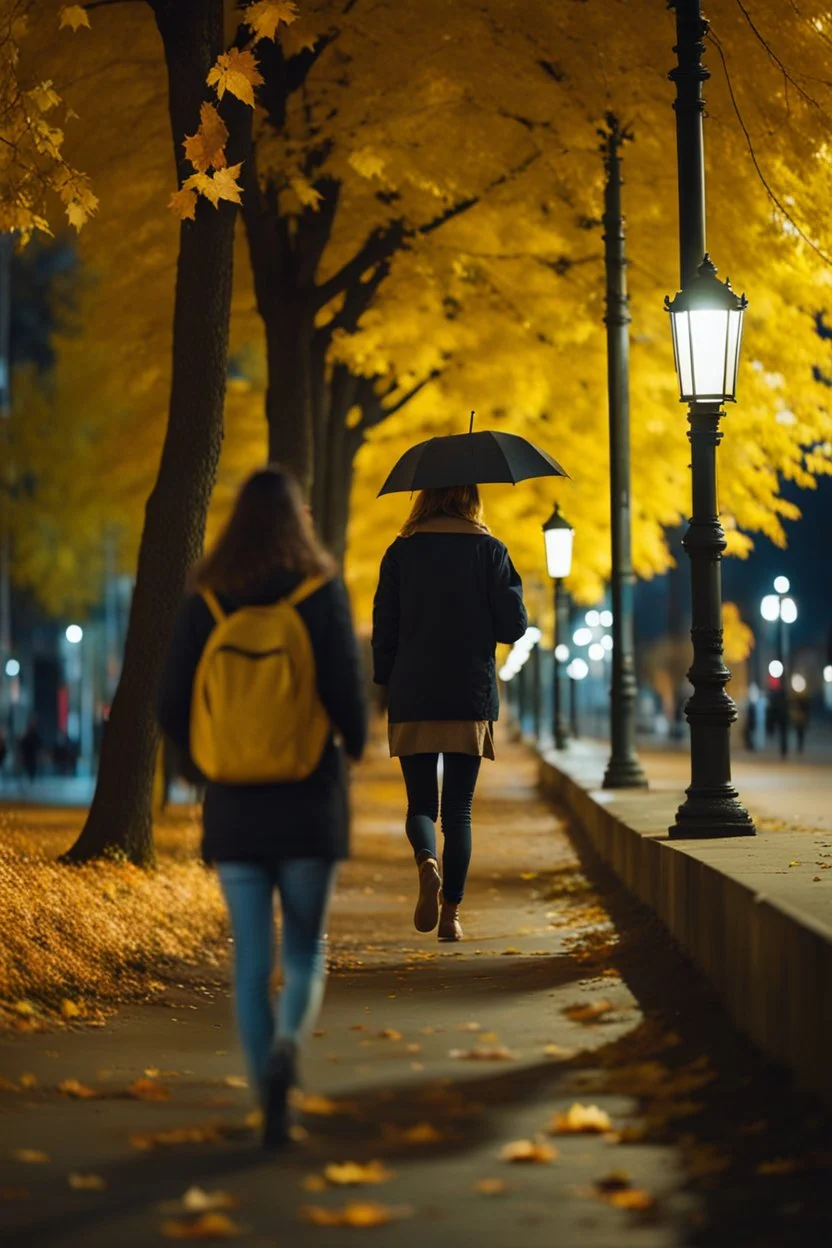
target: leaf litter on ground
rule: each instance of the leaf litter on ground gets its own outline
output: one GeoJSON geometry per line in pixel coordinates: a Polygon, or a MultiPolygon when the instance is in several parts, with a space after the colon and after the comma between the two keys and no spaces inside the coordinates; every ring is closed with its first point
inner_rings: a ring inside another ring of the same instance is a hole
{"type": "Polygon", "coordinates": [[[374,1185],[383,1183],[395,1178],[395,1172],[385,1168],[382,1162],[378,1160],[373,1160],[365,1164],[353,1162],[331,1163],[325,1166],[322,1176],[326,1182],[334,1186],[374,1185]]]}
{"type": "Polygon", "coordinates": [[[613,1131],[613,1125],[607,1113],[596,1105],[584,1105],[576,1102],[565,1112],[560,1112],[555,1114],[549,1127],[549,1132],[554,1135],[592,1133],[604,1134],[613,1131]]]}
{"type": "Polygon", "coordinates": [[[413,1216],[414,1211],[411,1206],[389,1206],[371,1202],[348,1202],[343,1208],[330,1208],[312,1205],[304,1205],[299,1208],[298,1215],[301,1220],[313,1225],[361,1228],[381,1226],[413,1216]]]}
{"type": "Polygon", "coordinates": [[[92,1173],[73,1173],[69,1173],[67,1181],[70,1187],[74,1190],[91,1190],[96,1191],[105,1190],[107,1186],[106,1182],[102,1176],[92,1173]]]}
{"type": "Polygon", "coordinates": [[[193,1218],[169,1219],[162,1224],[162,1236],[177,1239],[204,1239],[235,1238],[244,1234],[246,1229],[221,1212],[208,1212],[193,1218]]]}
{"type": "Polygon", "coordinates": [[[501,1160],[516,1164],[548,1164],[557,1159],[559,1151],[538,1138],[533,1140],[525,1139],[508,1142],[500,1151],[499,1156],[501,1160]]]}

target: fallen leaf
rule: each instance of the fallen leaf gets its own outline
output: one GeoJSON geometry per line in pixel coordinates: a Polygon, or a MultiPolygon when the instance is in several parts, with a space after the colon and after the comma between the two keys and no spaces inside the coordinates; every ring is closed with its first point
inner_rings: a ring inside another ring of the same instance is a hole
{"type": "Polygon", "coordinates": [[[221,1138],[221,1133],[217,1126],[208,1126],[173,1128],[155,1132],[142,1132],[130,1134],[130,1143],[136,1148],[142,1151],[150,1151],[157,1147],[175,1146],[192,1143],[200,1144],[218,1142],[221,1138]]]}
{"type": "Polygon", "coordinates": [[[798,860],[791,860],[788,864],[789,868],[800,866],[801,862],[798,860]]]}
{"type": "Polygon", "coordinates": [[[480,1034],[479,1038],[479,1042],[483,1044],[494,1044],[498,1043],[500,1038],[498,1033],[494,1031],[485,1031],[480,1034]]]}
{"type": "Polygon", "coordinates": [[[473,1033],[480,1032],[482,1029],[481,1024],[474,1022],[467,1022],[458,1024],[455,1029],[461,1032],[468,1032],[473,1033]]]}
{"type": "Polygon", "coordinates": [[[238,1198],[226,1191],[220,1190],[212,1192],[208,1192],[196,1185],[186,1190],[181,1199],[181,1206],[184,1211],[191,1213],[202,1213],[224,1209],[237,1208],[240,1202],[238,1198]]]}
{"type": "Polygon", "coordinates": [[[501,956],[522,956],[522,951],[515,947],[508,947],[501,952],[501,956]]]}
{"type": "Polygon", "coordinates": [[[76,1099],[92,1099],[98,1097],[98,1092],[94,1089],[82,1083],[76,1079],[69,1078],[63,1081],[57,1085],[57,1090],[63,1094],[76,1099]]]}
{"type": "Polygon", "coordinates": [[[380,1161],[375,1160],[363,1165],[355,1162],[333,1163],[326,1166],[323,1172],[324,1178],[331,1184],[337,1186],[347,1186],[367,1184],[379,1184],[390,1180],[395,1176],[394,1172],[386,1169],[380,1161]]]}
{"type": "Polygon", "coordinates": [[[142,1078],[136,1080],[126,1088],[126,1095],[132,1099],[147,1101],[164,1101],[170,1099],[170,1092],[168,1088],[154,1079],[148,1078],[142,1078]]]}
{"type": "Polygon", "coordinates": [[[386,1225],[394,1221],[412,1216],[413,1210],[408,1206],[394,1207],[373,1203],[350,1202],[341,1209],[307,1205],[300,1208],[298,1214],[301,1220],[320,1226],[335,1226],[368,1227],[386,1225]]]}
{"type": "Polygon", "coordinates": [[[20,1087],[24,1089],[32,1089],[37,1087],[39,1083],[37,1076],[32,1073],[24,1073],[20,1078],[20,1087]]]}
{"type": "Polygon", "coordinates": [[[68,1178],[69,1186],[75,1190],[102,1190],[106,1189],[107,1185],[104,1179],[99,1175],[92,1173],[69,1173],[68,1178]]]}
{"type": "Polygon", "coordinates": [[[613,1129],[612,1123],[607,1113],[595,1105],[585,1106],[575,1102],[566,1113],[556,1113],[549,1128],[550,1133],[555,1134],[605,1133],[613,1129]]]}
{"type": "Polygon", "coordinates": [[[443,1139],[443,1133],[429,1122],[423,1122],[407,1128],[400,1128],[393,1126],[385,1127],[385,1132],[390,1138],[403,1143],[418,1144],[436,1143],[443,1139]]]}
{"type": "Polygon", "coordinates": [[[291,1096],[291,1103],[298,1111],[307,1114],[321,1116],[331,1116],[354,1113],[357,1107],[354,1102],[336,1101],[326,1096],[314,1094],[306,1094],[298,1089],[293,1089],[291,1096]]]}
{"type": "Polygon", "coordinates": [[[47,1163],[51,1160],[49,1154],[41,1150],[25,1148],[11,1150],[11,1155],[13,1160],[26,1164],[42,1164],[47,1163]]]}
{"type": "Polygon", "coordinates": [[[77,1004],[68,998],[63,998],[60,1004],[60,1013],[65,1020],[70,1020],[81,1016],[82,1011],[77,1004]]]}
{"type": "Polygon", "coordinates": [[[417,1054],[421,1052],[422,1048],[421,1044],[413,1042],[415,1043],[409,1043],[405,1045],[405,1051],[408,1053],[417,1054]]]}
{"type": "Polygon", "coordinates": [[[32,1017],[35,1013],[35,1009],[31,1002],[24,999],[13,1003],[11,1008],[22,1017],[32,1017]]]}
{"type": "Polygon", "coordinates": [[[501,1150],[499,1155],[501,1160],[513,1163],[534,1164],[547,1164],[555,1160],[558,1155],[558,1150],[539,1140],[518,1140],[506,1144],[501,1150]]]}
{"type": "Polygon", "coordinates": [[[763,1175],[777,1175],[791,1173],[799,1169],[799,1163],[796,1159],[776,1158],[770,1161],[766,1161],[759,1163],[756,1167],[756,1173],[763,1175]]]}
{"type": "Polygon", "coordinates": [[[506,1182],[499,1178],[487,1178],[478,1180],[474,1184],[474,1190],[480,1194],[489,1196],[502,1195],[508,1191],[508,1186],[506,1182]]]}
{"type": "Polygon", "coordinates": [[[631,1188],[626,1188],[621,1190],[612,1192],[605,1198],[609,1203],[618,1208],[636,1211],[643,1211],[653,1208],[656,1203],[655,1197],[649,1192],[643,1189],[631,1188]]]}
{"type": "Polygon", "coordinates": [[[514,1060],[514,1055],[505,1045],[495,1047],[480,1047],[467,1050],[455,1049],[449,1051],[449,1058],[460,1060],[481,1061],[509,1061],[514,1060]]]}
{"type": "Polygon", "coordinates": [[[208,1212],[195,1218],[173,1219],[163,1222],[162,1233],[165,1237],[180,1239],[205,1239],[237,1237],[242,1234],[242,1228],[225,1214],[218,1212],[208,1212]]]}
{"type": "Polygon", "coordinates": [[[565,1061],[569,1060],[576,1055],[577,1050],[573,1048],[568,1048],[560,1046],[554,1043],[549,1043],[544,1046],[543,1052],[545,1056],[565,1061]]]}
{"type": "Polygon", "coordinates": [[[244,1076],[238,1075],[229,1075],[224,1077],[223,1082],[224,1085],[232,1088],[243,1089],[247,1089],[249,1085],[248,1079],[244,1076]]]}
{"type": "Polygon", "coordinates": [[[587,1023],[594,1022],[614,1009],[613,1004],[604,998],[595,1002],[577,1003],[564,1009],[563,1013],[573,1021],[587,1023]]]}
{"type": "Polygon", "coordinates": [[[395,1041],[399,1041],[403,1039],[403,1034],[397,1030],[392,1028],[383,1028],[378,1034],[379,1038],[387,1039],[395,1041]]]}

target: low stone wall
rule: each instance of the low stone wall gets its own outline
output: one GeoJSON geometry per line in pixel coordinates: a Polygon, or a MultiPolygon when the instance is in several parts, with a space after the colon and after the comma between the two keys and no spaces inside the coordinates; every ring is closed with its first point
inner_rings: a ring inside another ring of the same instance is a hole
{"type": "Polygon", "coordinates": [[[789,1066],[800,1081],[832,1104],[832,928],[785,897],[773,895],[763,860],[774,852],[781,861],[793,849],[792,836],[746,838],[742,854],[734,841],[670,841],[666,832],[678,805],[667,793],[627,795],[596,791],[545,756],[540,758],[541,789],[562,803],[575,815],[579,828],[599,858],[613,870],[628,890],[659,916],[678,945],[717,990],[734,1022],[767,1054],[789,1066]]]}

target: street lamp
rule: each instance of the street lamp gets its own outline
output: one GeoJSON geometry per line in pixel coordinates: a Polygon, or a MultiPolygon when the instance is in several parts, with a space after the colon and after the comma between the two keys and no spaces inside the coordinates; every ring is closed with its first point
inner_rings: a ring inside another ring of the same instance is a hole
{"type": "Polygon", "coordinates": [[[765,595],[760,604],[761,617],[767,622],[777,624],[776,643],[777,657],[769,667],[769,674],[780,681],[777,702],[777,718],[779,731],[781,756],[785,758],[788,753],[788,667],[789,651],[787,626],[797,621],[798,611],[795,601],[788,594],[790,583],[788,578],[781,575],[774,579],[774,593],[765,595]],[[775,663],[778,671],[771,671],[775,663]]]}
{"type": "Polygon", "coordinates": [[[704,136],[702,83],[711,75],[702,62],[708,24],[702,16],[700,0],[669,0],[675,11],[677,64],[669,75],[675,84],[681,291],[665,304],[670,316],[680,399],[689,404],[693,512],[684,542],[691,566],[693,660],[688,676],[694,691],[684,710],[690,727],[691,782],[670,832],[670,837],[720,837],[755,834],[754,824],[731,781],[730,734],[737,710],[725,687],[731,678],[723,658],[723,634],[721,560],[727,543],[719,517],[715,452],[721,440],[722,403],[735,400],[740,343],[746,300],[717,279],[706,245],[704,136]]]}
{"type": "Polygon", "coordinates": [[[566,592],[560,584],[571,573],[574,532],[556,504],[552,514],[542,527],[544,536],[548,573],[553,583],[554,636],[553,713],[553,735],[555,750],[565,750],[568,744],[568,735],[564,713],[564,705],[562,685],[562,644],[568,632],[568,601],[566,592]]]}

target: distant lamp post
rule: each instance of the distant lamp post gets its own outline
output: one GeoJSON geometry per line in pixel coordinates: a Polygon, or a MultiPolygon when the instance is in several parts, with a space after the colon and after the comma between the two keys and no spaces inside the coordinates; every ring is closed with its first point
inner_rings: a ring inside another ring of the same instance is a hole
{"type": "Polygon", "coordinates": [[[556,504],[552,514],[543,526],[548,573],[553,583],[554,636],[553,713],[553,737],[555,749],[562,750],[567,749],[568,739],[562,684],[563,644],[568,632],[568,597],[561,583],[571,573],[574,536],[574,531],[556,504]]]}
{"type": "Polygon", "coordinates": [[[788,692],[789,684],[788,671],[790,650],[787,627],[797,621],[798,615],[797,603],[789,595],[790,583],[788,578],[781,575],[774,579],[774,593],[765,595],[760,604],[761,617],[767,622],[777,624],[776,643],[777,658],[769,665],[769,674],[779,681],[776,716],[779,734],[781,756],[785,758],[788,754],[788,692]],[[772,670],[776,665],[777,671],[772,670]]]}
{"type": "Polygon", "coordinates": [[[84,633],[80,625],[72,624],[67,627],[65,632],[65,636],[68,643],[74,645],[80,644],[83,639],[84,633]]]}

